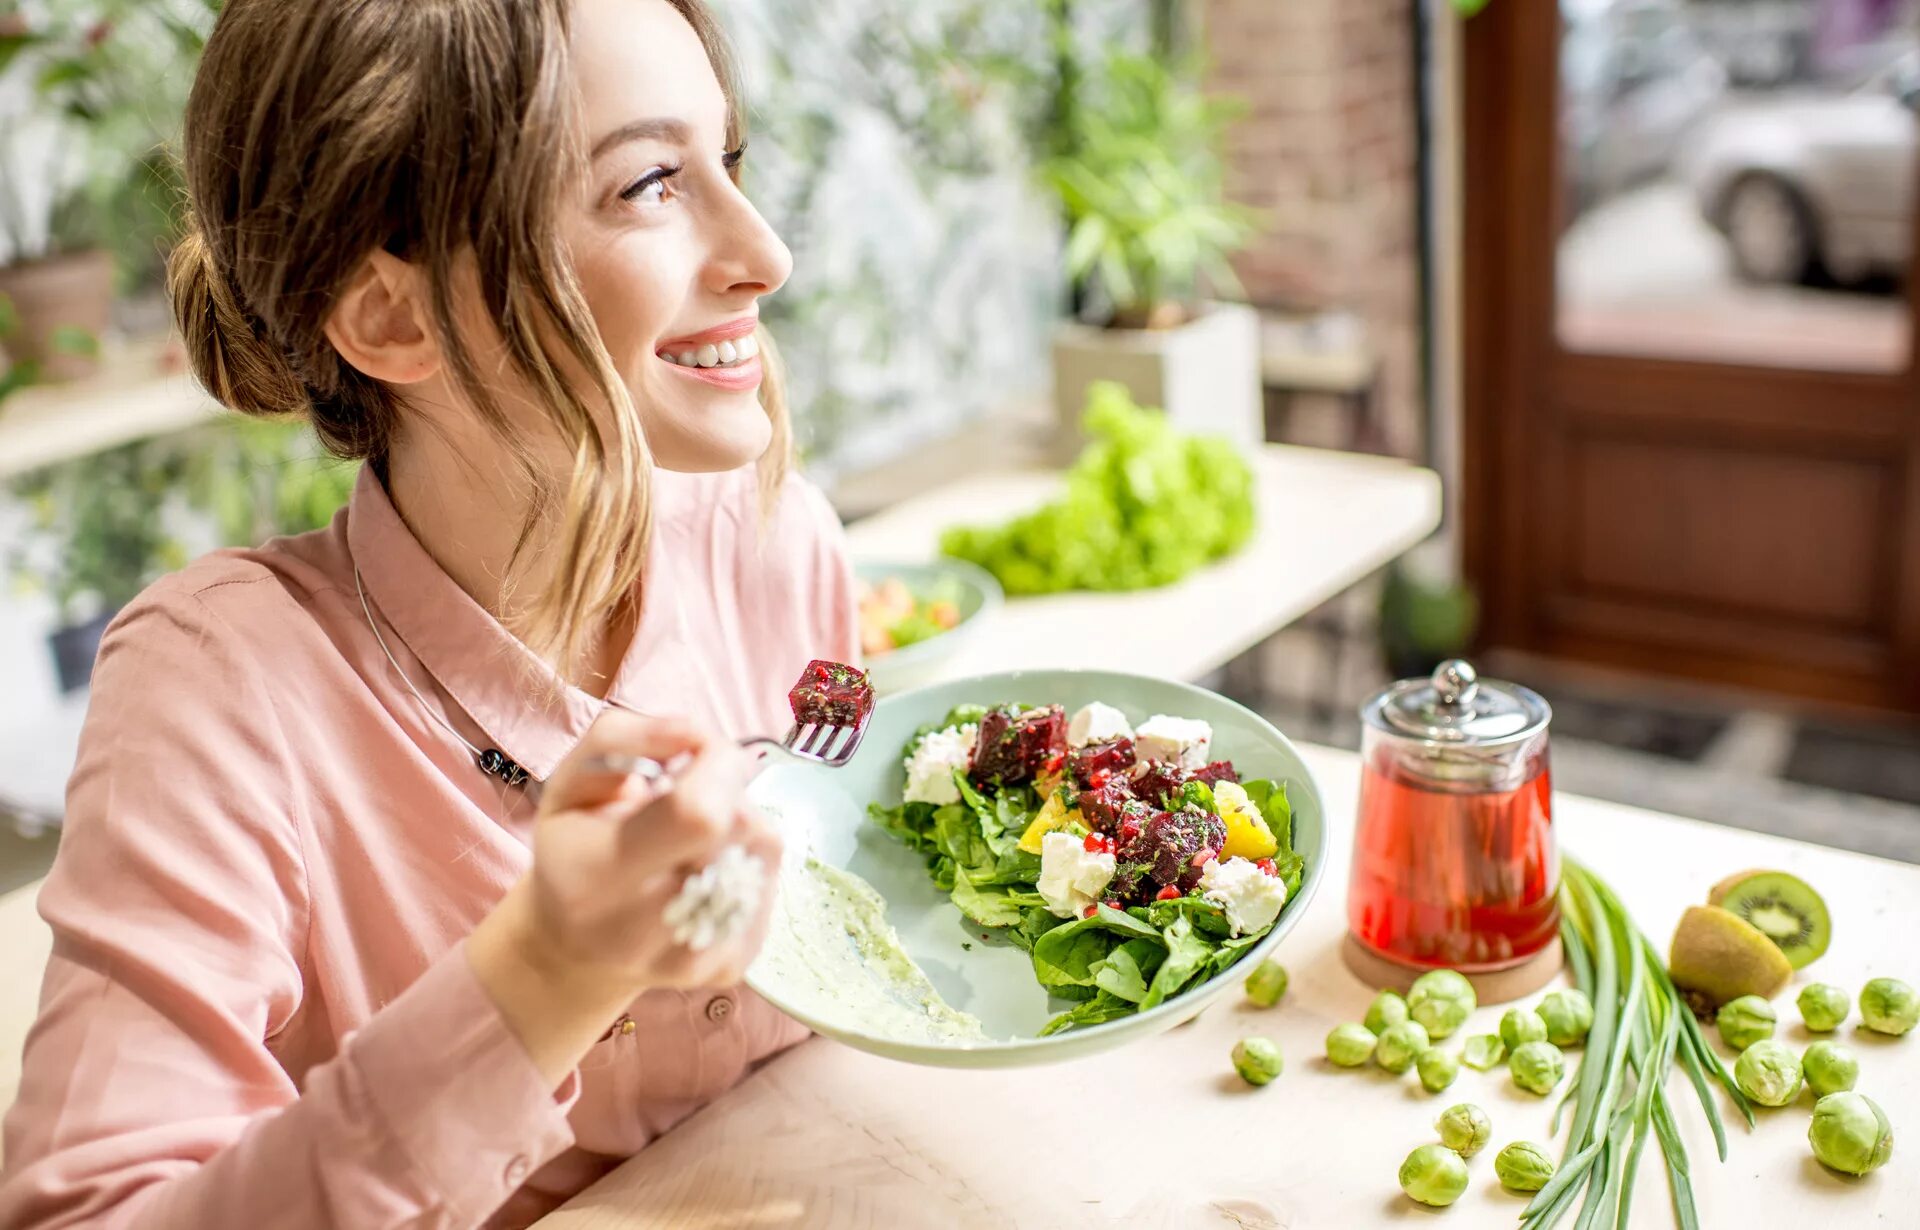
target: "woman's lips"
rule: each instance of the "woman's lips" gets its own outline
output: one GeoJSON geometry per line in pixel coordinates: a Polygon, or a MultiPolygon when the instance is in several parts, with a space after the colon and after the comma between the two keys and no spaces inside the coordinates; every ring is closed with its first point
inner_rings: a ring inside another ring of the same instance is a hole
{"type": "Polygon", "coordinates": [[[726,390],[741,391],[756,388],[763,380],[763,366],[758,354],[730,366],[722,367],[684,366],[661,358],[660,362],[676,373],[726,390]]]}

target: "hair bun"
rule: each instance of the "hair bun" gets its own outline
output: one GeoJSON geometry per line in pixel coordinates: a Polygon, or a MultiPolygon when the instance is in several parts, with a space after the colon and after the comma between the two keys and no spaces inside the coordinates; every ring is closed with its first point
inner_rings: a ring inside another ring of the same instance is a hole
{"type": "Polygon", "coordinates": [[[235,412],[276,418],[311,410],[310,390],[291,368],[285,352],[264,335],[262,322],[240,304],[227,278],[215,266],[213,254],[197,225],[190,225],[168,259],[168,288],[173,310],[194,374],[217,401],[235,412]]]}

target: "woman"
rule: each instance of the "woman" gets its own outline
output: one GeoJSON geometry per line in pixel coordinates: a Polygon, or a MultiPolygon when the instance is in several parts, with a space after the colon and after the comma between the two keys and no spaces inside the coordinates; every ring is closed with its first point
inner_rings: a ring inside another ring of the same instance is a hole
{"type": "Polygon", "coordinates": [[[305,414],[336,452],[367,460],[350,506],[327,530],[201,561],[151,588],[116,621],[103,646],[59,859],[40,899],[57,941],[5,1139],[0,1226],[29,1227],[518,1226],[536,1219],[804,1033],[737,985],[766,926],[702,953],[675,944],[660,915],[687,875],[733,843],[776,863],[778,840],[747,802],[737,737],[784,730],[782,694],[810,657],[851,659],[857,636],[841,531],[820,495],[786,474],[787,428],[755,308],[789,274],[789,255],[737,189],[742,117],[712,20],[698,0],[229,0],[207,46],[187,117],[185,155],[194,229],[173,257],[172,293],[197,374],[224,404],[248,414],[305,414]],[[685,762],[665,792],[594,768],[611,753],[685,762]]]}

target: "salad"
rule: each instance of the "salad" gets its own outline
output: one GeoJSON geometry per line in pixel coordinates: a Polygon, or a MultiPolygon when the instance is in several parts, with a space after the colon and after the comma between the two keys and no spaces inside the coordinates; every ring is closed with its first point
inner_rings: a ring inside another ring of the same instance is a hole
{"type": "Polygon", "coordinates": [[[926,596],[916,594],[899,577],[888,577],[875,586],[860,581],[857,598],[862,653],[870,658],[928,640],[957,626],[962,621],[957,591],[926,596]]]}
{"type": "Polygon", "coordinates": [[[1291,848],[1291,812],[1283,783],[1242,779],[1230,761],[1210,759],[1212,733],[1206,722],[1157,714],[1134,728],[1120,710],[1095,701],[1068,718],[1062,706],[962,706],[915,733],[902,751],[907,780],[900,805],[870,805],[869,818],[925,857],[929,875],[967,919],[1030,953],[1036,979],[1055,998],[1074,1003],[1042,1029],[1042,1036],[1147,1010],[1230,967],[1268,931],[1300,887],[1304,862],[1291,848]]]}

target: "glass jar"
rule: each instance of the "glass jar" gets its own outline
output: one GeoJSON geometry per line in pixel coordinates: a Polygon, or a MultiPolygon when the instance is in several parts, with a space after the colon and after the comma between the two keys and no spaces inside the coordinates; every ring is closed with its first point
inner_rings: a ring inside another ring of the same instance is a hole
{"type": "Polygon", "coordinates": [[[1479,972],[1510,968],[1537,954],[1557,937],[1559,862],[1552,822],[1548,738],[1551,709],[1537,693],[1514,684],[1478,678],[1470,663],[1450,659],[1427,678],[1400,681],[1363,705],[1363,772],[1349,896],[1349,931],[1363,947],[1400,965],[1479,972]]]}

